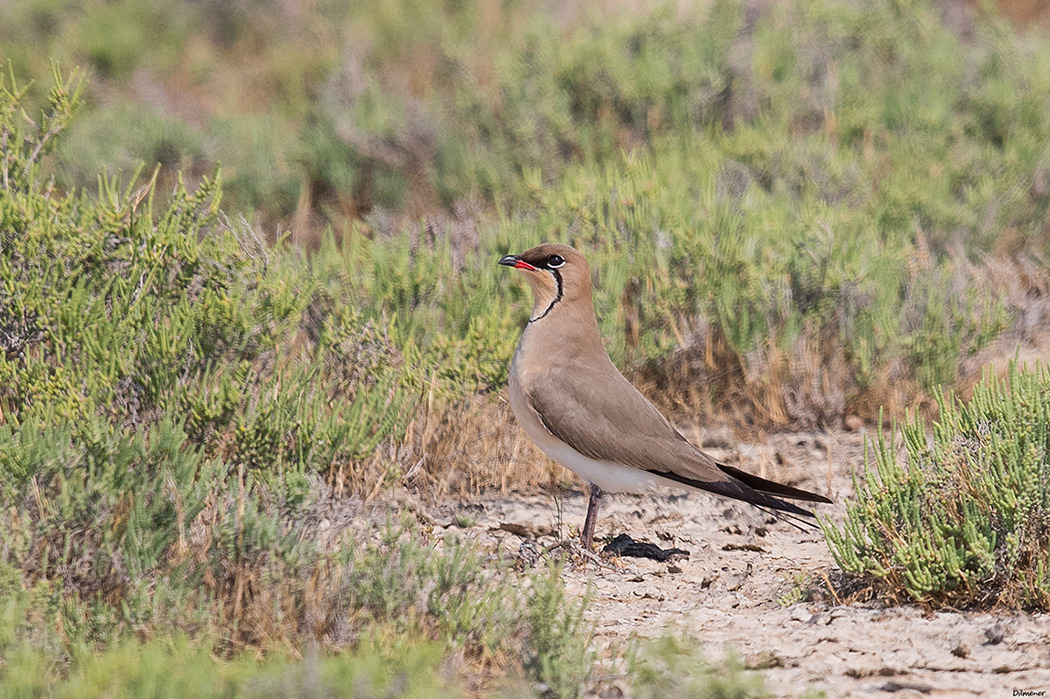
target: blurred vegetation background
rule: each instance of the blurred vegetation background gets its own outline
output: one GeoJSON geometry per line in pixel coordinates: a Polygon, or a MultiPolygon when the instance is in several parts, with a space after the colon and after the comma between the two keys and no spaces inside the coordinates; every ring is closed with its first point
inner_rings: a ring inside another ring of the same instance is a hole
{"type": "Polygon", "coordinates": [[[933,405],[938,385],[970,389],[984,364],[1014,355],[1045,356],[1050,346],[1041,328],[1047,290],[1050,62],[1041,16],[1022,2],[1002,2],[1005,12],[1033,25],[1020,35],[989,6],[980,14],[964,3],[917,0],[799,3],[721,1],[694,4],[576,3],[551,5],[533,0],[217,3],[112,2],[9,2],[0,7],[0,49],[18,77],[47,77],[49,60],[87,68],[86,107],[43,167],[60,190],[95,189],[98,173],[160,167],[160,192],[171,192],[179,172],[193,185],[222,165],[225,211],[246,216],[258,236],[315,250],[332,237],[365,288],[353,311],[364,320],[397,317],[401,353],[427,355],[426,370],[454,395],[499,388],[523,305],[522,292],[489,264],[493,258],[541,240],[564,240],[585,248],[596,264],[598,309],[613,357],[683,419],[716,416],[763,428],[838,426],[846,419],[933,405]]]}
{"type": "MultiPolygon", "coordinates": [[[[968,397],[986,365],[1049,357],[1050,43],[1038,22],[1020,33],[991,7],[919,0],[569,4],[533,0],[196,2],[35,0],[0,2],[0,144],[0,651],[19,659],[4,675],[29,696],[62,682],[90,684],[136,655],[127,639],[162,638],[140,680],[157,683],[170,656],[194,668],[203,661],[197,649],[162,639],[189,637],[228,656],[252,649],[354,648],[357,655],[309,671],[386,687],[389,656],[429,694],[490,687],[493,675],[509,674],[570,697],[595,676],[581,605],[564,600],[556,570],[520,576],[469,549],[432,542],[426,526],[385,524],[359,505],[397,485],[431,495],[566,482],[566,474],[531,456],[502,401],[508,361],[531,304],[525,286],[494,262],[545,239],[573,243],[592,259],[599,322],[614,360],[679,421],[722,419],[743,430],[839,428],[914,409],[931,417],[953,403],[937,400],[944,387],[968,397]],[[449,664],[464,670],[466,687],[436,679],[449,664]]],[[[992,566],[1001,511],[1027,522],[1009,496],[937,561],[906,560],[911,598],[960,601],[953,588],[992,566]]],[[[858,512],[836,550],[844,567],[868,573],[900,553],[864,548],[895,519],[858,512]]],[[[1045,604],[1045,535],[1017,528],[1009,554],[1041,572],[1037,588],[998,587],[1018,605],[1045,604]]],[[[918,483],[882,454],[878,468],[891,495],[918,483]]],[[[1032,487],[1045,463],[1045,430],[1019,480],[1032,487]]],[[[1024,507],[1048,508],[1044,486],[1024,507]]],[[[233,665],[221,681],[241,682],[233,665]]]]}
{"type": "MultiPolygon", "coordinates": [[[[537,0],[459,0],[434,3],[392,0],[348,4],[315,0],[162,3],[157,0],[16,1],[0,5],[0,50],[20,77],[47,76],[49,60],[85,67],[91,76],[87,107],[60,147],[53,165],[61,187],[92,186],[99,168],[132,170],[142,162],[199,179],[221,162],[226,170],[226,209],[252,214],[272,236],[279,225],[314,244],[329,224],[342,234],[353,221],[372,218],[370,229],[401,222],[521,208],[535,185],[557,186],[571,164],[618,165],[624,151],[651,150],[664,135],[703,137],[707,148],[739,162],[767,191],[789,173],[764,172],[755,157],[781,152],[787,135],[840,152],[843,161],[890,156],[908,140],[931,140],[929,157],[945,156],[946,138],[1013,148],[1037,126],[1038,94],[1012,100],[1043,78],[1029,41],[1017,40],[999,20],[976,20],[964,1],[859,3],[824,2],[809,6],[762,2],[637,3],[548,3],[537,0]],[[759,128],[772,143],[764,149],[732,148],[716,129],[759,128]]],[[[841,201],[864,181],[891,179],[899,170],[870,171],[861,166],[859,173],[830,172],[811,185],[841,201]]],[[[905,201],[891,227],[939,213],[923,201],[905,201]]],[[[1022,1],[1000,0],[1003,11],[1037,27],[1045,17],[1022,1]]],[[[930,177],[959,197],[970,183],[949,171],[930,177]]],[[[929,173],[915,161],[910,178],[929,173]]]]}

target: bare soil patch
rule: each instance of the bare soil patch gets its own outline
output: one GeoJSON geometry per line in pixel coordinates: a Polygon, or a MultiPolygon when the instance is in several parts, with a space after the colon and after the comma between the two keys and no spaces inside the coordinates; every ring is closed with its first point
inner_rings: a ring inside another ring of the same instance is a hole
{"type": "MultiPolygon", "coordinates": [[[[621,644],[634,637],[689,634],[702,641],[705,656],[714,663],[733,652],[749,667],[762,671],[774,695],[793,696],[819,689],[831,696],[1018,696],[1014,690],[1050,693],[1050,615],[959,611],[928,612],[913,606],[888,607],[878,602],[843,604],[820,583],[837,569],[820,532],[802,532],[744,504],[702,494],[667,491],[647,496],[607,496],[595,535],[603,544],[622,532],[663,546],[688,549],[691,556],[662,563],[645,559],[611,558],[605,566],[589,562],[565,568],[566,588],[580,595],[592,590],[591,612],[600,645],[621,644]]],[[[430,504],[424,508],[437,533],[459,534],[511,556],[546,550],[578,532],[586,507],[586,494],[581,490],[561,497],[522,495],[430,504]]],[[[863,437],[856,434],[809,434],[776,435],[756,444],[730,444],[730,440],[708,440],[707,448],[718,457],[757,473],[828,495],[839,504],[819,510],[834,519],[844,516],[843,500],[852,493],[851,468],[863,466],[863,437]]]]}

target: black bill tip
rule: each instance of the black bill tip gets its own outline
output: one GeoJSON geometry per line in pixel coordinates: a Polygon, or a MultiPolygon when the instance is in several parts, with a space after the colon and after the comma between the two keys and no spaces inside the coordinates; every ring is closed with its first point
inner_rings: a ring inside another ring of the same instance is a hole
{"type": "Polygon", "coordinates": [[[506,255],[499,260],[499,265],[509,266],[518,269],[522,269],[536,271],[537,268],[525,261],[519,255],[506,255]]]}

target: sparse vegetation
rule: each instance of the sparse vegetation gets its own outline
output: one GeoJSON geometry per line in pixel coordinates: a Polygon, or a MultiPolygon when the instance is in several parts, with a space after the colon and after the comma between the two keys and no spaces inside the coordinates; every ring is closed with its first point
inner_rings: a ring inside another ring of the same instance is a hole
{"type": "Polygon", "coordinates": [[[989,375],[976,388],[970,402],[951,396],[941,399],[938,420],[932,425],[932,438],[922,417],[905,421],[899,435],[908,456],[902,459],[893,443],[880,436],[875,444],[875,471],[868,469],[841,528],[825,521],[824,529],[836,560],[842,568],[869,579],[885,596],[933,605],[1050,609],[1050,372],[1044,366],[1024,371],[1013,365],[1004,381],[989,375]]]}

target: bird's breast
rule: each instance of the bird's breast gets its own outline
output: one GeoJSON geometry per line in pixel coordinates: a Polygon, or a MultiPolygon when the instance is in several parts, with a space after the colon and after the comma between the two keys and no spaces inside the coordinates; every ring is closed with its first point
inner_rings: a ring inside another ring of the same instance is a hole
{"type": "Polygon", "coordinates": [[[529,370],[522,366],[520,346],[512,361],[509,376],[509,395],[511,407],[517,421],[529,439],[538,445],[542,442],[553,437],[540,420],[528,397],[529,370]]]}

